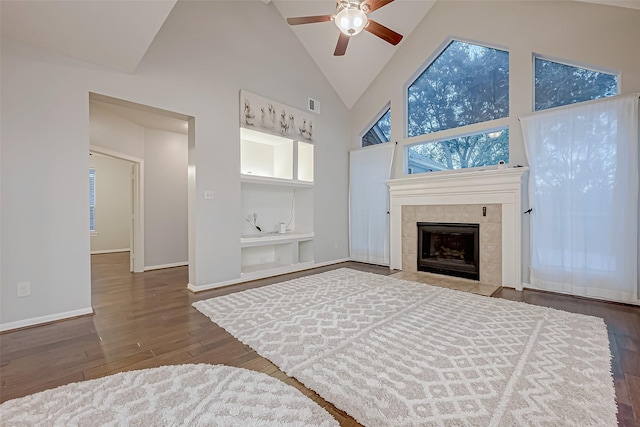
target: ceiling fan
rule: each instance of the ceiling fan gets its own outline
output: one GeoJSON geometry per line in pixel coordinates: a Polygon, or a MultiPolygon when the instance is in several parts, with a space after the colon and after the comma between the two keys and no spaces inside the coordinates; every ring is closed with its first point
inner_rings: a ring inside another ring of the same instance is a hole
{"type": "Polygon", "coordinates": [[[334,56],[341,56],[345,54],[350,37],[359,34],[363,29],[377,36],[393,45],[397,45],[402,39],[402,35],[375,21],[368,18],[368,14],[394,1],[395,0],[343,0],[337,2],[337,11],[335,15],[324,15],[300,17],[287,18],[287,22],[291,25],[295,25],[334,21],[341,32],[334,52],[334,56]]]}

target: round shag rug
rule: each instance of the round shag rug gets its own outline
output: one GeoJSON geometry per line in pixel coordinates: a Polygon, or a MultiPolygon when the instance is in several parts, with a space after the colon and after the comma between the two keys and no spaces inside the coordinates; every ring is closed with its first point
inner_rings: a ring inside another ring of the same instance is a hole
{"type": "Polygon", "coordinates": [[[218,365],[197,364],[169,366],[120,373],[97,379],[65,385],[28,396],[8,401],[0,405],[0,417],[3,426],[24,425],[104,426],[109,425],[167,426],[338,426],[336,420],[313,401],[294,388],[268,375],[240,368],[218,365]]]}

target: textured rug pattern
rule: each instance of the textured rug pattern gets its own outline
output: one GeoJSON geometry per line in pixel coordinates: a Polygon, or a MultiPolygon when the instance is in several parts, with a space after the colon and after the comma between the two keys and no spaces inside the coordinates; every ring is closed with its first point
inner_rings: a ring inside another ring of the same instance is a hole
{"type": "Polygon", "coordinates": [[[338,426],[337,422],[328,413],[299,391],[268,375],[244,369],[218,365],[199,364],[170,366],[121,373],[98,379],[66,385],[25,397],[4,402],[0,407],[0,418],[2,426],[105,426],[109,425],[172,426],[338,426]]]}
{"type": "Polygon", "coordinates": [[[275,364],[366,426],[415,426],[419,425],[492,426],[540,425],[559,426],[616,426],[616,407],[606,327],[602,319],[511,301],[492,298],[346,269],[341,269],[198,302],[193,306],[275,364]]]}

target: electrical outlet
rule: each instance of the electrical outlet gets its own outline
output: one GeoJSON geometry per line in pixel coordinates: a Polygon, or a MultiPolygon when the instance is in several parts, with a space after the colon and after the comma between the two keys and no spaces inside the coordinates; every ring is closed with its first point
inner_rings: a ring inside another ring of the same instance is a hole
{"type": "Polygon", "coordinates": [[[212,191],[205,191],[204,194],[204,198],[207,200],[213,200],[214,198],[214,192],[212,191]]]}
{"type": "Polygon", "coordinates": [[[17,297],[23,297],[30,296],[31,294],[31,283],[29,282],[22,282],[17,284],[17,297]]]}

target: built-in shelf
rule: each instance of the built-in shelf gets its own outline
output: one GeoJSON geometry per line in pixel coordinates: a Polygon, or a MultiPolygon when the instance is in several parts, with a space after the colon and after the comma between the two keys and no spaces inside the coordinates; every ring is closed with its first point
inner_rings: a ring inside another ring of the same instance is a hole
{"type": "Polygon", "coordinates": [[[301,141],[297,141],[297,166],[296,175],[298,181],[312,183],[314,179],[314,148],[313,144],[301,141]]]}
{"type": "Polygon", "coordinates": [[[251,280],[301,270],[314,266],[313,238],[313,223],[314,147],[312,143],[292,139],[274,134],[241,127],[241,200],[242,212],[240,237],[241,249],[241,271],[243,280],[251,280]],[[263,233],[256,233],[250,222],[257,221],[263,233]],[[278,233],[280,226],[292,230],[285,233],[278,233]]]}
{"type": "Polygon", "coordinates": [[[251,129],[241,128],[240,132],[241,136],[241,173],[246,174],[284,179],[293,179],[294,141],[289,139],[274,135],[256,131],[251,129]]]}
{"type": "Polygon", "coordinates": [[[296,180],[292,179],[285,179],[270,177],[259,176],[248,174],[241,174],[241,182],[247,183],[251,183],[271,185],[275,185],[293,187],[303,187],[308,188],[313,187],[313,182],[296,180]]]}
{"type": "Polygon", "coordinates": [[[314,239],[314,232],[306,233],[273,233],[263,234],[245,235],[241,236],[241,247],[245,247],[267,245],[271,245],[277,243],[288,243],[314,239]]]}
{"type": "Polygon", "coordinates": [[[241,140],[241,175],[312,183],[314,174],[314,147],[312,143],[297,140],[245,128],[240,128],[241,140]]]}

